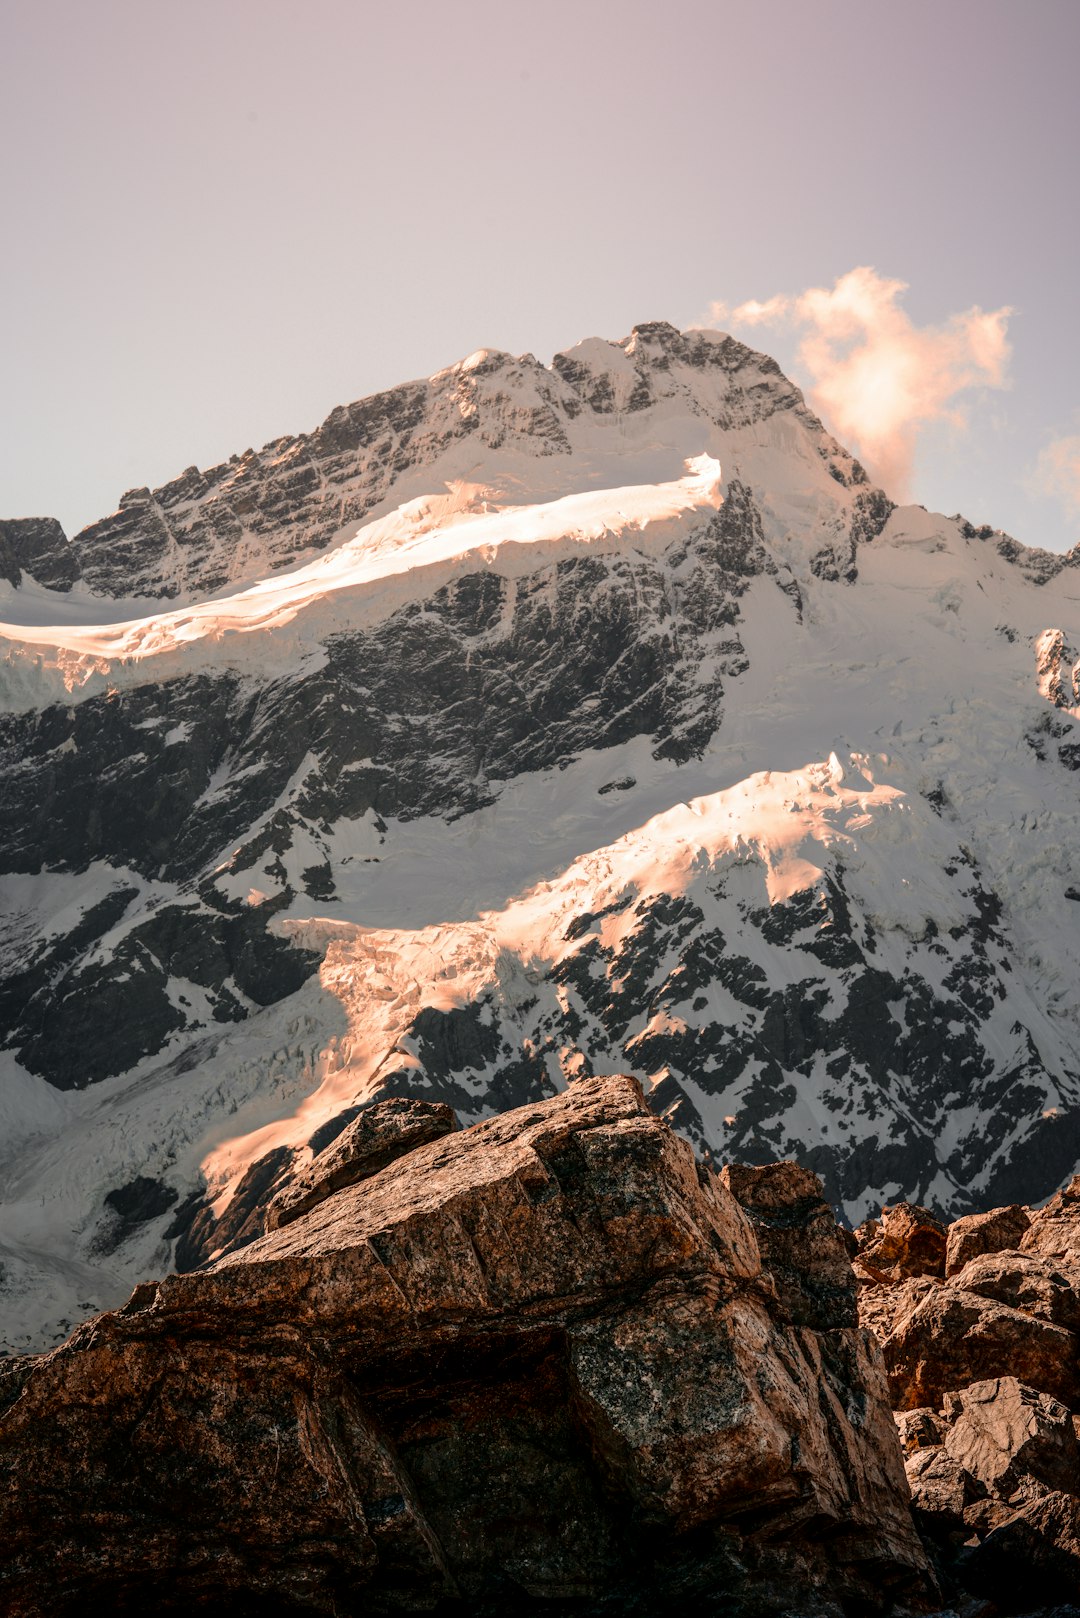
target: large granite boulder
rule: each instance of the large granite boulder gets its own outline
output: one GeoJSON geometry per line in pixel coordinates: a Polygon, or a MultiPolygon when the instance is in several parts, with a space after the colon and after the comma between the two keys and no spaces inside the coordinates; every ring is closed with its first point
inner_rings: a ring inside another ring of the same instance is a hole
{"type": "Polygon", "coordinates": [[[426,1142],[206,1270],[139,1287],[125,1308],[90,1321],[51,1355],[8,1362],[0,1382],[1,1608],[13,1618],[88,1612],[398,1612],[454,1601],[456,1613],[521,1610],[536,1602],[568,1602],[580,1612],[736,1611],[741,1615],[891,1610],[896,1598],[928,1591],[880,1356],[871,1334],[851,1324],[851,1300],[818,1195],[805,1175],[721,1181],[645,1105],[632,1079],[583,1079],[556,1097],[426,1142]],[[811,1269],[802,1288],[792,1282],[799,1243],[811,1269]]]}

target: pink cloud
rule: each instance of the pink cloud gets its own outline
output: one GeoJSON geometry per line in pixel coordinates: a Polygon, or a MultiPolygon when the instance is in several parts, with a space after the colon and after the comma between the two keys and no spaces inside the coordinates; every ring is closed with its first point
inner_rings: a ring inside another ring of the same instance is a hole
{"type": "Polygon", "coordinates": [[[976,306],[937,326],[917,327],[899,303],[907,284],[881,276],[866,265],[841,276],[831,288],[812,288],[794,296],[778,295],[763,302],[752,300],[734,308],[714,303],[709,314],[714,324],[788,326],[801,333],[797,359],[810,378],[809,397],[814,407],[837,437],[858,451],[873,476],[891,492],[903,498],[909,491],[918,434],[928,423],[944,420],[962,428],[967,422],[957,396],[975,387],[1006,387],[1010,348],[1007,338],[1008,306],[988,313],[976,306]]]}
{"type": "Polygon", "coordinates": [[[1080,434],[1054,439],[1041,450],[1036,463],[1032,485],[1037,491],[1057,499],[1070,515],[1080,515],[1080,434]]]}

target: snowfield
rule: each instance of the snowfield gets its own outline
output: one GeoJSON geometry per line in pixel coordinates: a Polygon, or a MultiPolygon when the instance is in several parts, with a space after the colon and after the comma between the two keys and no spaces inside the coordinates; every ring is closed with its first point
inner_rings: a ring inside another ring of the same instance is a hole
{"type": "MultiPolygon", "coordinates": [[[[170,600],[120,593],[120,560],[110,594],[1,586],[0,662],[6,778],[3,971],[9,1032],[0,1059],[0,1335],[13,1352],[56,1341],[90,1311],[119,1304],[136,1281],[228,1248],[290,1168],[302,1167],[350,1108],[401,1089],[450,1099],[465,1123],[595,1072],[634,1071],[657,1107],[714,1160],[796,1155],[822,1173],[834,1201],[852,1221],[902,1195],[952,1211],[1047,1196],[1080,1160],[1080,680],[1080,568],[954,518],[888,504],[769,362],[717,336],[647,326],[621,345],[588,340],[547,368],[483,350],[410,393],[410,435],[390,435],[402,469],[387,483],[383,441],[323,456],[318,487],[379,493],[360,522],[323,523],[323,548],[298,555],[295,534],[314,532],[310,495],[294,505],[288,566],[242,512],[245,538],[199,552],[215,587],[199,593],[182,536],[242,478],[239,462],[186,503],[153,497],[172,525],[154,567],[178,585],[170,600]]],[[[273,480],[311,439],[262,452],[242,475],[273,480]]]]}

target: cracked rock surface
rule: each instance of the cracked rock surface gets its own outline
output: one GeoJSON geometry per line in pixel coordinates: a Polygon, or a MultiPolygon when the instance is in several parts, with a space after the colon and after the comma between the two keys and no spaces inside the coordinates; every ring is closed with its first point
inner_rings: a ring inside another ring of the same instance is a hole
{"type": "Polygon", "coordinates": [[[883,1612],[910,1598],[926,1606],[932,1586],[907,1507],[902,1458],[874,1339],[851,1322],[854,1288],[840,1236],[805,1172],[751,1178],[730,1188],[649,1111],[632,1079],[585,1079],[561,1095],[426,1142],[207,1270],[140,1287],[125,1308],[87,1323],[58,1351],[5,1365],[0,1443],[4,1611],[14,1618],[43,1618],[89,1610],[330,1613],[416,1611],[448,1600],[462,1614],[560,1601],[568,1611],[728,1610],[744,1614],[883,1612]]]}

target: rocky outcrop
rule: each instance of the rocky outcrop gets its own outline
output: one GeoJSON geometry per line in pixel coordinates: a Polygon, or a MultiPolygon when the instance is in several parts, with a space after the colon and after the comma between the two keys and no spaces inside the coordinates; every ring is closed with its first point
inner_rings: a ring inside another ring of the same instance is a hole
{"type": "Polygon", "coordinates": [[[456,1116],[448,1105],[409,1098],[392,1098],[360,1111],[338,1136],[320,1146],[309,1166],[291,1176],[269,1205],[265,1224],[270,1232],[288,1225],[346,1186],[362,1182],[407,1153],[458,1128],[456,1116]]]}
{"type": "Polygon", "coordinates": [[[80,576],[80,567],[76,551],[69,543],[59,523],[50,518],[0,519],[0,578],[17,587],[23,583],[23,574],[29,574],[40,586],[61,592],[68,592],[80,576]]]}
{"type": "Polygon", "coordinates": [[[926,1535],[946,1591],[991,1599],[990,1613],[1021,1613],[1062,1601],[1080,1602],[1080,1338],[1080,1175],[1037,1211],[1015,1205],[959,1219],[944,1231],[946,1261],[938,1273],[904,1278],[862,1259],[881,1238],[873,1221],[856,1233],[860,1317],[881,1339],[917,1524],[926,1535]]]}
{"type": "Polygon", "coordinates": [[[1019,1205],[1012,1206],[963,1217],[953,1222],[948,1231],[944,1273],[948,1277],[958,1274],[971,1260],[985,1254],[995,1254],[1007,1249],[1016,1248],[1031,1222],[1027,1209],[1019,1205]]]}
{"type": "Polygon", "coordinates": [[[19,1618],[86,1612],[396,1612],[453,1602],[457,1613],[521,1610],[544,1600],[581,1612],[692,1611],[874,1613],[931,1589],[908,1511],[901,1456],[874,1339],[852,1324],[843,1244],[809,1176],[786,1167],[722,1180],[647,1109],[633,1080],[584,1079],[556,1098],[426,1142],[206,1271],[140,1287],[122,1310],[90,1321],[52,1355],[6,1364],[0,1437],[4,1612],[19,1618]]]}
{"type": "Polygon", "coordinates": [[[944,1274],[946,1262],[946,1234],[943,1224],[927,1208],[907,1203],[884,1206],[880,1218],[859,1228],[858,1255],[861,1269],[874,1276],[883,1276],[890,1281],[906,1280],[918,1276],[940,1276],[944,1274]]]}

